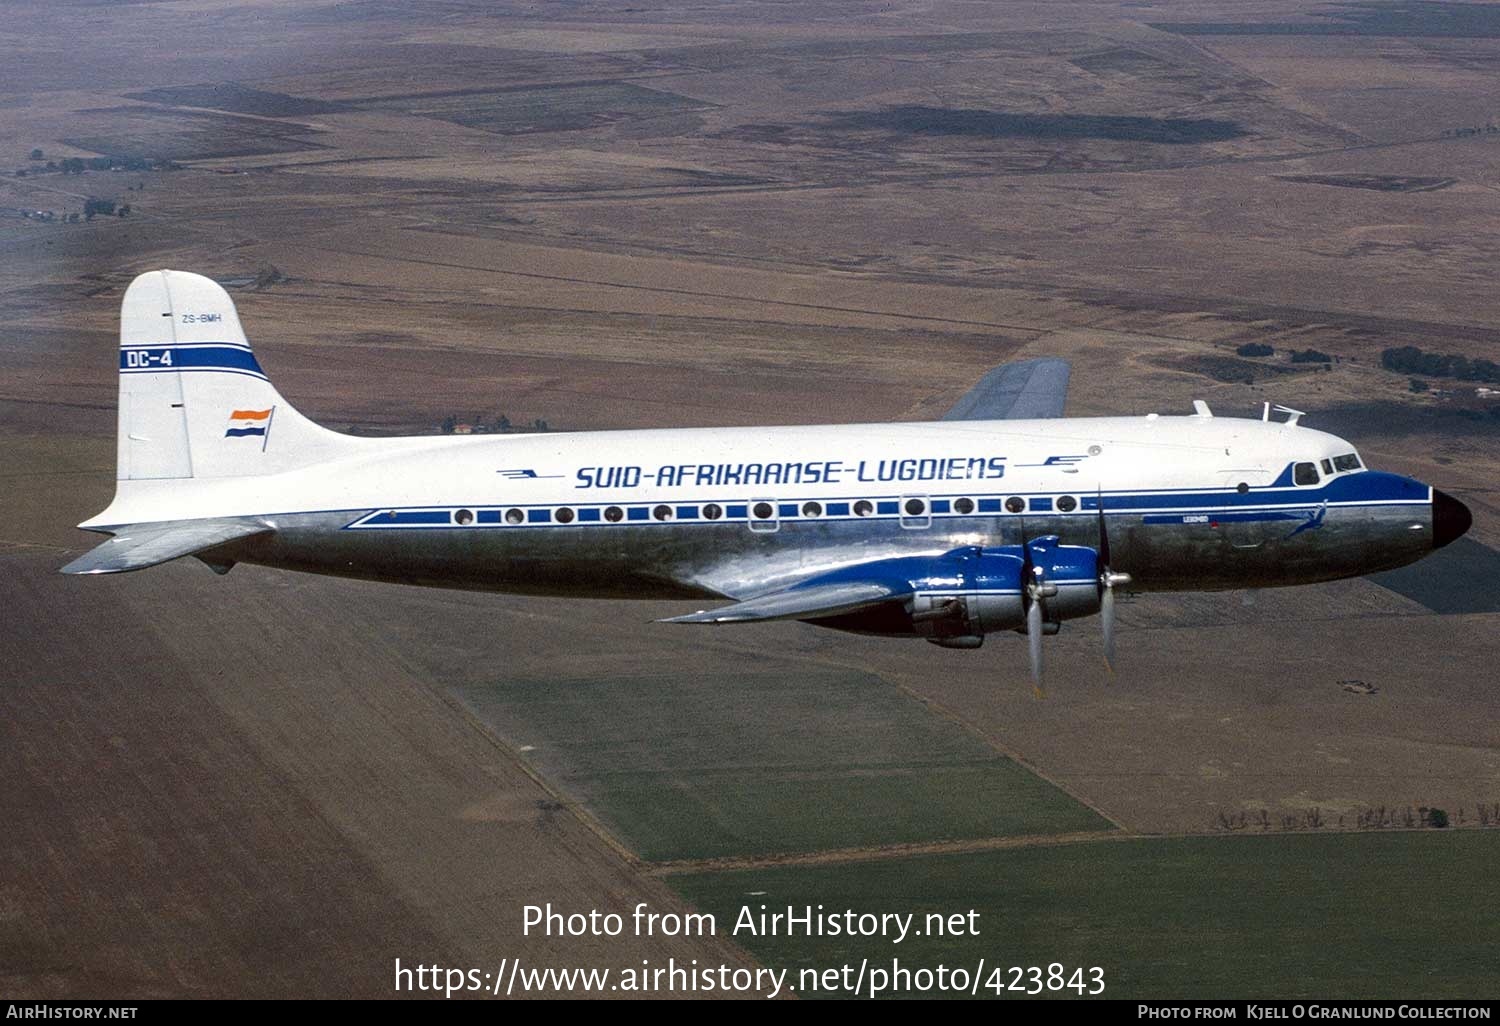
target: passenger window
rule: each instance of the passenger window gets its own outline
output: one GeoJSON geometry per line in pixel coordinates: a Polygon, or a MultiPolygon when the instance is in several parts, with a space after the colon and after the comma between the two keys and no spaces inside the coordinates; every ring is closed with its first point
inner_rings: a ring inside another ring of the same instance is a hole
{"type": "Polygon", "coordinates": [[[1316,465],[1310,462],[1294,464],[1294,482],[1298,485],[1315,485],[1319,483],[1320,479],[1316,465]]]}
{"type": "Polygon", "coordinates": [[[1362,465],[1360,459],[1356,454],[1351,453],[1335,457],[1333,462],[1338,471],[1348,471],[1361,469],[1362,465]]]}

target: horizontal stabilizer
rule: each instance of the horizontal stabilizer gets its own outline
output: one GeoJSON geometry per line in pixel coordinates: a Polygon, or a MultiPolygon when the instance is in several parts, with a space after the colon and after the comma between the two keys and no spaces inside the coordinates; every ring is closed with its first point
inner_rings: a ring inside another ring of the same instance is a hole
{"type": "Polygon", "coordinates": [[[259,523],[236,520],[214,520],[210,519],[146,524],[119,529],[115,536],[62,568],[60,572],[66,574],[110,574],[142,569],[244,538],[268,532],[272,529],[259,523]]]}
{"type": "Polygon", "coordinates": [[[1063,415],[1070,374],[1070,362],[1059,358],[1040,358],[1002,365],[989,372],[942,417],[943,421],[1058,418],[1063,415]]]}
{"type": "Polygon", "coordinates": [[[843,582],[779,591],[724,607],[660,620],[667,623],[713,624],[809,619],[839,615],[884,602],[894,597],[893,589],[885,585],[869,582],[843,582]]]}

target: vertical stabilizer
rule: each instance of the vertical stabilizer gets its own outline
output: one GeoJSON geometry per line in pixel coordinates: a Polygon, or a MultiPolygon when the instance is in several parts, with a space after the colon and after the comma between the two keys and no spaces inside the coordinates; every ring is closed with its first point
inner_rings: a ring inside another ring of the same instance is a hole
{"type": "Polygon", "coordinates": [[[229,295],[213,280],[193,273],[163,270],[140,275],[128,288],[122,302],[117,480],[124,481],[218,478],[272,474],[337,456],[355,446],[358,440],[322,428],[297,412],[270,383],[251,350],[229,295]]]}

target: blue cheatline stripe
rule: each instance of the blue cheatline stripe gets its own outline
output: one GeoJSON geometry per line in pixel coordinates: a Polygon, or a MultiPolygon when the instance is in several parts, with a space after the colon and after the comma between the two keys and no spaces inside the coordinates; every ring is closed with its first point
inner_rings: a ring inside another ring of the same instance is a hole
{"type": "Polygon", "coordinates": [[[120,373],[156,373],[176,371],[224,371],[264,377],[264,373],[250,348],[232,344],[215,343],[162,346],[140,346],[122,347],[120,354],[120,373]]]}
{"type": "MultiPolygon", "coordinates": [[[[763,519],[750,517],[748,507],[737,504],[723,505],[724,515],[713,519],[703,516],[701,507],[672,504],[674,517],[658,521],[653,514],[656,504],[634,505],[622,503],[580,507],[565,503],[548,504],[479,509],[473,504],[435,509],[396,510],[384,509],[364,515],[345,525],[345,529],[375,529],[429,527],[502,527],[510,530],[527,527],[568,527],[587,524],[607,526],[661,526],[684,523],[723,524],[770,524],[789,521],[799,523],[827,520],[842,522],[887,522],[905,518],[898,512],[865,516],[831,514],[763,519]],[[476,521],[466,526],[451,523],[451,510],[460,508],[476,509],[476,521]],[[565,505],[576,512],[576,524],[561,525],[552,519],[552,511],[565,505]],[[623,517],[613,521],[603,518],[603,510],[612,505],[623,511],[623,517]],[[518,521],[507,520],[502,514],[505,509],[519,510],[522,515],[518,521]]],[[[1307,495],[1306,501],[1269,508],[1232,510],[1190,507],[1171,512],[1146,512],[1128,509],[1105,509],[1106,517],[1140,516],[1143,523],[1193,526],[1202,524],[1240,522],[1305,521],[1322,507],[1333,509],[1428,505],[1429,499],[1354,501],[1331,502],[1307,495]]],[[[1056,519],[1095,518],[1098,511],[1048,514],[1004,514],[1007,521],[1028,518],[1042,526],[1056,519]]],[[[978,513],[921,514],[921,518],[944,522],[994,519],[993,515],[978,513]]]]}

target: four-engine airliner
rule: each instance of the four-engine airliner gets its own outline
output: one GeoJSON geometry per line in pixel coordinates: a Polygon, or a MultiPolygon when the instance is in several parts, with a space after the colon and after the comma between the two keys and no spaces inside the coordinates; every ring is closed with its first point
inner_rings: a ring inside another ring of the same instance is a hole
{"type": "Polygon", "coordinates": [[[784,620],[973,649],[996,631],[1027,635],[1033,676],[1041,679],[1041,639],[1069,619],[1102,613],[1106,660],[1113,659],[1115,593],[1256,588],[1333,580],[1404,566],[1465,533],[1472,519],[1462,502],[1417,480],[1368,468],[1351,443],[1301,424],[1296,410],[1250,419],[1217,417],[1201,402],[1188,416],[1062,418],[1070,367],[1056,358],[1011,363],[991,371],[939,422],[384,438],[353,437],[328,430],[300,415],[272,386],[247,342],[230,296],[208,277],[163,269],[138,276],[124,295],[121,317],[117,491],[109,508],[78,526],[114,537],[61,569],[68,574],[116,574],[191,555],[223,574],[238,562],[387,582],[556,596],[695,600],[707,607],[668,619],[670,623],[723,624],[784,620]]]}

